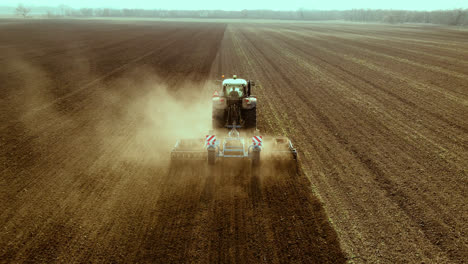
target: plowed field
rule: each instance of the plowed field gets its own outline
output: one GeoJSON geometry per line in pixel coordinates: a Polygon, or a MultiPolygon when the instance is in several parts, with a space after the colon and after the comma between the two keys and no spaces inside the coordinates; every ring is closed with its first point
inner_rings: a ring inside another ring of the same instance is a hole
{"type": "Polygon", "coordinates": [[[0,23],[0,262],[212,263],[460,263],[468,260],[468,179],[468,31],[437,27],[307,23],[213,23],[32,20],[0,23]],[[203,136],[210,127],[211,93],[220,85],[216,81],[223,73],[256,80],[255,92],[259,101],[258,129],[267,135],[287,135],[300,151],[298,169],[265,163],[255,171],[247,163],[173,165],[169,161],[169,152],[178,137],[203,136]]]}

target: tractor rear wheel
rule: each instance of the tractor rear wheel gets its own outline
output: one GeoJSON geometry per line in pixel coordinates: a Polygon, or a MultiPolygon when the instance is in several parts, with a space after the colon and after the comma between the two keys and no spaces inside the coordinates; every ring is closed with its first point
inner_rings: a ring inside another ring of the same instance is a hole
{"type": "Polygon", "coordinates": [[[257,118],[256,107],[255,107],[251,109],[244,109],[243,111],[244,127],[247,128],[256,128],[256,120],[257,118]]]}
{"type": "Polygon", "coordinates": [[[223,110],[217,110],[213,109],[212,112],[212,125],[213,129],[222,128],[225,126],[225,111],[223,110]]]}

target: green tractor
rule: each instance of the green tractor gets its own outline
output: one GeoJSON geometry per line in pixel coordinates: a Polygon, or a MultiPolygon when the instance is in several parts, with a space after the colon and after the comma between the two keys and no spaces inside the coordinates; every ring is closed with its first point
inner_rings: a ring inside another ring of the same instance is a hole
{"type": "Polygon", "coordinates": [[[212,123],[213,129],[226,128],[234,128],[255,129],[256,127],[257,111],[257,98],[251,95],[252,89],[256,84],[251,80],[247,81],[243,79],[238,79],[235,74],[232,79],[225,79],[222,83],[222,92],[218,95],[213,97],[212,112],[212,123]]]}

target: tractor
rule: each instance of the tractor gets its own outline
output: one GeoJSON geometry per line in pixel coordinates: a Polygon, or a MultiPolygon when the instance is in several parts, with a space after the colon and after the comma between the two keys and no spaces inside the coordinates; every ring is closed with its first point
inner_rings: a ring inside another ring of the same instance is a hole
{"type": "Polygon", "coordinates": [[[219,94],[216,90],[212,99],[212,123],[213,129],[209,131],[205,138],[183,139],[178,140],[171,152],[171,160],[176,162],[179,161],[188,161],[192,160],[205,161],[210,165],[214,165],[219,161],[226,159],[235,160],[242,160],[247,159],[251,161],[252,166],[257,167],[260,163],[260,159],[265,160],[284,161],[296,163],[297,159],[297,152],[289,138],[281,136],[263,137],[256,128],[257,97],[251,95],[252,89],[256,84],[250,80],[238,79],[235,74],[232,79],[226,79],[222,81],[222,90],[219,94]],[[246,135],[241,136],[237,128],[242,128],[246,135]],[[226,132],[226,127],[230,130],[228,134],[223,136],[226,132]],[[249,130],[253,130],[253,134],[249,133],[249,130]]]}
{"type": "Polygon", "coordinates": [[[213,129],[226,128],[231,128],[233,127],[247,129],[256,129],[257,109],[257,98],[251,94],[252,89],[255,85],[254,81],[241,79],[234,75],[233,78],[222,80],[222,90],[220,94],[216,92],[212,99],[212,123],[213,129]]]}

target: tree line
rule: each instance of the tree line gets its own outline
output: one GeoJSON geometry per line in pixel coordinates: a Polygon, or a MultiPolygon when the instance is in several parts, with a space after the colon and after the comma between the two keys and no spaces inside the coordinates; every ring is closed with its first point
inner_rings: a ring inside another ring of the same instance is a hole
{"type": "MultiPolygon", "coordinates": [[[[245,19],[269,19],[292,20],[318,21],[337,20],[360,22],[406,23],[426,23],[448,25],[468,25],[468,9],[461,9],[430,11],[385,10],[365,9],[358,9],[338,11],[339,10],[310,10],[302,8],[294,11],[254,10],[229,11],[221,10],[186,10],[138,9],[88,8],[76,9],[63,5],[61,5],[46,12],[46,17],[52,18],[69,17],[128,17],[151,18],[222,18],[245,19]]],[[[26,17],[28,12],[32,9],[20,5],[17,9],[17,14],[26,17]]]]}

